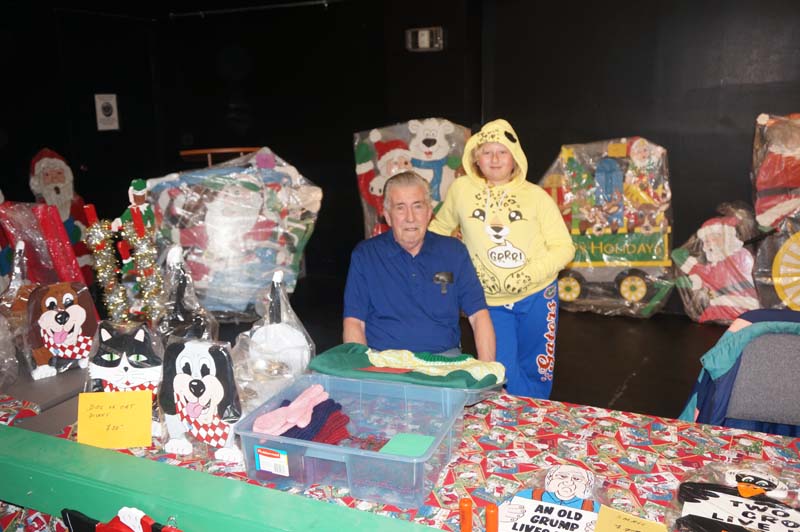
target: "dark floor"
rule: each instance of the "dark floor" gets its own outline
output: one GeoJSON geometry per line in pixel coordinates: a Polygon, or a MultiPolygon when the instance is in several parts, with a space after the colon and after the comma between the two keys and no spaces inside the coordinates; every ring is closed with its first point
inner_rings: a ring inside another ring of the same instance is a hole
{"type": "MultiPolygon", "coordinates": [[[[552,399],[556,400],[676,418],[682,409],[700,369],[699,357],[714,345],[725,329],[721,326],[696,324],[683,315],[659,314],[647,320],[621,317],[609,317],[591,313],[574,313],[561,311],[557,336],[555,379],[552,399]]],[[[343,279],[316,277],[301,278],[291,299],[293,308],[315,342],[318,353],[341,342],[341,323],[343,279]]],[[[463,340],[466,352],[473,343],[467,323],[463,340]]]]}

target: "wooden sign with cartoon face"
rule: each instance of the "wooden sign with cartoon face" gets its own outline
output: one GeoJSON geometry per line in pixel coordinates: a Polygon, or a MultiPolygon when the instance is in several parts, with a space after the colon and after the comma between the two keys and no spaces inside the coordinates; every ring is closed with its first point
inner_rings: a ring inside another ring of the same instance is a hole
{"type": "Polygon", "coordinates": [[[234,447],[234,436],[233,425],[241,415],[240,401],[234,379],[232,362],[228,344],[201,340],[175,340],[165,349],[163,379],[159,395],[159,403],[164,413],[170,439],[165,446],[167,452],[183,455],[192,453],[193,447],[187,438],[187,433],[192,435],[194,440],[217,449],[214,454],[217,459],[229,461],[242,461],[241,451],[234,447]]]}
{"type": "Polygon", "coordinates": [[[32,292],[28,300],[28,340],[31,356],[31,373],[34,380],[50,377],[75,366],[87,367],[93,340],[97,327],[96,311],[88,289],[81,283],[63,282],[39,287],[32,292]]]}
{"type": "Polygon", "coordinates": [[[681,515],[676,524],[677,529],[687,532],[705,532],[719,530],[731,531],[744,529],[759,530],[766,532],[791,532],[800,528],[800,511],[774,498],[786,493],[786,486],[776,477],[761,472],[742,469],[727,472],[725,478],[727,485],[701,482],[685,482],[680,485],[678,497],[683,504],[681,515]]]}

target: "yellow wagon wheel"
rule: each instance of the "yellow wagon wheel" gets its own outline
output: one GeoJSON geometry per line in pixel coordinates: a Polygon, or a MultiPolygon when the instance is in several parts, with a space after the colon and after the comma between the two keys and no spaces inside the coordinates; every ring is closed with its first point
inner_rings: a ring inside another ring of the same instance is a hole
{"type": "Polygon", "coordinates": [[[773,260],[772,267],[772,274],[775,290],[780,299],[792,310],[800,310],[800,232],[793,235],[781,246],[773,260]]]}
{"type": "Polygon", "coordinates": [[[636,303],[642,300],[645,296],[647,292],[647,285],[644,279],[637,275],[626,275],[619,284],[619,293],[625,300],[632,303],[636,303]]]}
{"type": "Polygon", "coordinates": [[[581,295],[581,284],[577,278],[570,276],[566,276],[558,279],[559,298],[561,301],[572,302],[576,301],[581,295]]]}

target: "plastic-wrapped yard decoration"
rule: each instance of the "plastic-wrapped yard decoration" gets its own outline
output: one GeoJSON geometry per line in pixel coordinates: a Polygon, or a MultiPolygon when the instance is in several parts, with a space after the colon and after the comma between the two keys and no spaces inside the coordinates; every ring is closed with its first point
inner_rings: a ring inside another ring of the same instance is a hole
{"type": "Polygon", "coordinates": [[[723,204],[717,209],[721,216],[708,219],[684,245],[673,250],[672,255],[675,267],[676,286],[683,302],[687,315],[695,321],[729,324],[742,313],[760,307],[753,277],[754,253],[745,243],[756,240],[761,234],[752,211],[744,205],[723,204]]]}
{"type": "Polygon", "coordinates": [[[182,255],[182,248],[176,245],[170,248],[167,254],[165,268],[165,311],[157,326],[157,332],[167,339],[171,335],[186,338],[200,338],[210,340],[218,340],[219,326],[214,316],[201,306],[196,296],[191,276],[186,270],[182,255]]]}
{"type": "Polygon", "coordinates": [[[183,248],[186,265],[192,276],[199,301],[221,321],[254,320],[256,316],[254,308],[257,296],[270,282],[274,271],[284,271],[286,287],[292,292],[297,280],[304,249],[313,231],[322,198],[322,190],[265,147],[256,152],[213,167],[172,174],[148,181],[149,200],[154,207],[161,247],[178,244],[183,248]]]}
{"type": "Polygon", "coordinates": [[[664,306],[672,287],[670,266],[671,196],[666,149],[641,137],[633,137],[562,146],[560,153],[539,184],[549,192],[558,205],[576,247],[575,259],[559,275],[559,295],[563,308],[572,311],[591,311],[607,315],[624,315],[636,317],[649,317],[664,306]]]}
{"type": "Polygon", "coordinates": [[[470,134],[469,129],[440,118],[428,118],[400,123],[354,134],[354,148],[358,188],[363,208],[366,238],[388,231],[383,209],[383,186],[387,179],[398,173],[411,170],[419,174],[429,182],[434,208],[443,200],[451,183],[459,173],[464,146],[470,134]]]}
{"type": "Polygon", "coordinates": [[[89,358],[88,373],[85,392],[124,392],[149,390],[152,395],[152,414],[151,433],[153,437],[160,437],[162,432],[157,399],[158,390],[162,379],[163,353],[162,343],[150,330],[146,324],[128,323],[115,323],[108,321],[100,321],[89,358]]]}
{"type": "Polygon", "coordinates": [[[243,455],[235,443],[233,426],[241,415],[241,406],[234,376],[229,343],[172,337],[164,352],[162,382],[158,392],[158,401],[163,412],[169,438],[164,447],[167,453],[202,456],[213,448],[215,459],[240,463],[243,455]]]}
{"type": "Polygon", "coordinates": [[[759,246],[756,254],[753,275],[761,308],[788,308],[793,310],[800,311],[800,212],[781,218],[774,232],[765,238],[759,246]]]}
{"type": "Polygon", "coordinates": [[[90,353],[98,323],[97,313],[87,287],[81,283],[71,283],[63,282],[39,286],[32,291],[27,301],[28,317],[28,331],[25,352],[32,378],[38,380],[54,376],[69,369],[78,367],[84,368],[88,367],[90,353]]]}
{"type": "Polygon", "coordinates": [[[270,287],[264,292],[263,303],[257,308],[265,317],[255,323],[251,329],[239,335],[232,353],[236,380],[240,390],[243,412],[247,414],[290,383],[290,379],[304,372],[315,353],[315,344],[292,308],[282,282],[282,272],[276,272],[270,287]]]}
{"type": "Polygon", "coordinates": [[[16,350],[13,339],[7,320],[0,314],[0,393],[15,382],[18,376],[18,363],[16,357],[16,350]]]}
{"type": "Polygon", "coordinates": [[[781,116],[762,114],[757,117],[754,137],[752,170],[751,177],[754,189],[756,218],[760,224],[777,228],[783,219],[800,211],[800,114],[781,116]]]}

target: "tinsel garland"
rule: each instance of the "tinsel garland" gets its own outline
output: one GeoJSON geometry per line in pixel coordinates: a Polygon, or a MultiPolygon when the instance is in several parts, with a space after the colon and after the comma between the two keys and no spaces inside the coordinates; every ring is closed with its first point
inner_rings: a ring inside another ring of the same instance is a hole
{"type": "Polygon", "coordinates": [[[119,322],[129,322],[129,309],[127,292],[124,286],[118,279],[118,262],[113,241],[113,233],[110,222],[106,220],[98,220],[87,228],[85,239],[93,254],[94,260],[94,268],[96,272],[98,281],[103,288],[105,305],[112,321],[119,322]]]}
{"type": "MultiPolygon", "coordinates": [[[[119,278],[119,262],[115,250],[111,223],[106,220],[99,220],[88,227],[85,240],[93,252],[98,281],[103,288],[105,305],[113,322],[127,322],[131,320],[133,304],[129,300],[127,290],[119,278]]],[[[137,274],[138,296],[137,307],[141,308],[150,324],[155,324],[164,310],[162,277],[156,262],[157,252],[153,239],[146,231],[141,237],[130,222],[121,226],[122,237],[129,243],[132,249],[132,257],[137,274]]]]}
{"type": "Polygon", "coordinates": [[[157,252],[151,232],[144,230],[141,237],[132,223],[124,223],[121,228],[122,237],[127,240],[133,249],[132,256],[137,274],[137,280],[142,309],[145,313],[150,324],[155,324],[164,311],[163,292],[163,282],[160,270],[157,264],[157,252]]]}

